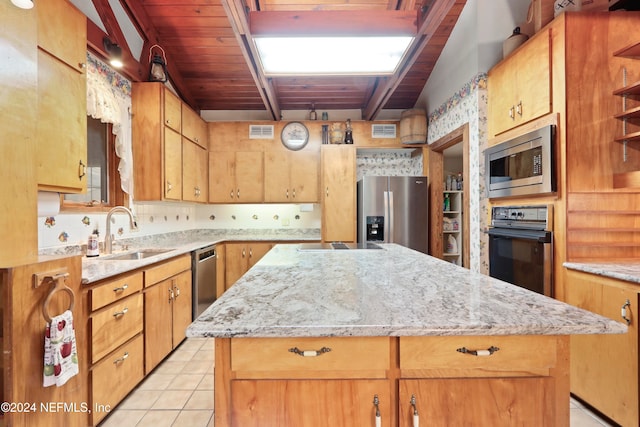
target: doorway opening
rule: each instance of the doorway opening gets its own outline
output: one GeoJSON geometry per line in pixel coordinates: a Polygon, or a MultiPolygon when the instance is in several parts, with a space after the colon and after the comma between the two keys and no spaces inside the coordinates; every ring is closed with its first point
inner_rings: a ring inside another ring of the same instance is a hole
{"type": "Polygon", "coordinates": [[[470,260],[469,219],[469,127],[468,122],[430,145],[429,164],[430,198],[431,202],[430,211],[431,222],[430,245],[431,255],[451,262],[469,269],[470,260]],[[461,179],[462,184],[458,187],[458,183],[461,179]]]}

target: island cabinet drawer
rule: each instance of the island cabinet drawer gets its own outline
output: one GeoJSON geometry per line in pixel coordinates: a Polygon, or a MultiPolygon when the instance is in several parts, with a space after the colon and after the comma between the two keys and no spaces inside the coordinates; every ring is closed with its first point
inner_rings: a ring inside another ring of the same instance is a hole
{"type": "Polygon", "coordinates": [[[173,276],[183,271],[191,269],[191,255],[183,255],[185,256],[178,257],[172,260],[164,262],[154,267],[149,268],[144,271],[144,286],[147,287],[173,276]]]}
{"type": "Polygon", "coordinates": [[[401,337],[399,345],[401,376],[406,377],[426,377],[448,375],[458,376],[489,377],[498,374],[507,374],[515,376],[528,376],[549,375],[549,370],[557,365],[558,336],[528,336],[471,336],[401,337]]]}
{"type": "Polygon", "coordinates": [[[111,351],[143,330],[143,295],[139,293],[128,297],[101,310],[92,315],[90,319],[91,331],[91,345],[92,363],[95,363],[111,351]]]}
{"type": "Polygon", "coordinates": [[[92,410],[97,406],[107,408],[93,412],[93,426],[108,414],[108,408],[114,408],[144,377],[144,368],[143,335],[139,334],[132,340],[118,348],[93,367],[91,373],[92,383],[92,410]]]}
{"type": "Polygon", "coordinates": [[[143,276],[142,272],[137,272],[137,273],[121,276],[114,280],[111,280],[95,287],[90,290],[91,306],[91,310],[94,311],[114,302],[122,299],[141,290],[143,283],[143,276]]]}
{"type": "Polygon", "coordinates": [[[390,366],[390,337],[351,337],[343,338],[331,337],[327,338],[231,338],[231,368],[236,378],[379,378],[384,378],[390,366]]]}

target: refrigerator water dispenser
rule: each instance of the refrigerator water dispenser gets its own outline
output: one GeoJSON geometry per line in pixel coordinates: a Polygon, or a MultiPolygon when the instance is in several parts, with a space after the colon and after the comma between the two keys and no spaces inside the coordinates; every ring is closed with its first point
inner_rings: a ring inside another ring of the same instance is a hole
{"type": "Polygon", "coordinates": [[[384,216],[366,216],[366,241],[384,241],[384,216]]]}

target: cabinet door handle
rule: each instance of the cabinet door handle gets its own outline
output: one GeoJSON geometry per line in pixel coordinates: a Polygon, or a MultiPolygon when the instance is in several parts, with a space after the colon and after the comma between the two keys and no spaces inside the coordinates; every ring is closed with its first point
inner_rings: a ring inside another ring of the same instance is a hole
{"type": "Polygon", "coordinates": [[[249,257],[252,258],[252,248],[250,248],[249,251],[249,257]]]}
{"type": "Polygon", "coordinates": [[[118,364],[125,361],[128,358],[129,354],[128,352],[125,352],[122,357],[118,358],[113,361],[114,364],[118,364]]]}
{"type": "Polygon", "coordinates": [[[128,290],[128,284],[124,284],[120,287],[117,287],[113,289],[114,292],[118,292],[125,291],[127,288],[128,290]]]}
{"type": "Polygon", "coordinates": [[[419,427],[419,417],[415,395],[412,394],[410,401],[410,403],[413,409],[413,427],[419,427]]]}
{"type": "Polygon", "coordinates": [[[243,247],[242,253],[242,257],[245,258],[246,256],[246,251],[243,247]]]}
{"type": "Polygon", "coordinates": [[[83,180],[82,179],[86,174],[86,166],[81,159],[80,161],[79,159],[78,174],[79,180],[83,180]]]}
{"type": "Polygon", "coordinates": [[[296,347],[292,347],[288,351],[303,357],[315,357],[320,356],[331,351],[331,348],[325,347],[320,348],[322,349],[316,350],[301,350],[296,347]]]}
{"type": "Polygon", "coordinates": [[[286,189],[286,197],[288,200],[289,196],[289,191],[290,190],[286,189]]]}
{"type": "Polygon", "coordinates": [[[378,395],[374,395],[373,404],[375,408],[375,427],[381,427],[382,425],[382,421],[380,412],[379,407],[379,400],[378,395]]]}
{"type": "Polygon", "coordinates": [[[180,288],[178,286],[174,286],[175,291],[174,293],[174,297],[176,298],[180,296],[180,288]]]}
{"type": "Polygon", "coordinates": [[[475,356],[489,356],[499,350],[499,348],[494,346],[492,346],[485,350],[470,350],[465,347],[458,348],[456,351],[466,354],[472,355],[475,356]]]}
{"type": "Polygon", "coordinates": [[[113,313],[113,317],[117,317],[116,318],[123,316],[128,312],[128,308],[124,307],[121,311],[113,313]]]}
{"type": "Polygon", "coordinates": [[[174,298],[174,296],[173,289],[171,288],[168,289],[169,293],[169,297],[168,302],[171,303],[171,302],[174,298]]]}
{"type": "Polygon", "coordinates": [[[329,198],[329,187],[326,187],[325,193],[327,198],[328,196],[329,198]]]}
{"type": "Polygon", "coordinates": [[[627,325],[630,325],[631,321],[630,315],[629,317],[628,314],[627,308],[630,308],[631,306],[630,300],[628,298],[625,303],[621,308],[621,317],[626,321],[627,325]]]}
{"type": "Polygon", "coordinates": [[[515,108],[513,105],[509,110],[509,116],[513,121],[515,118],[515,108]]]}
{"type": "Polygon", "coordinates": [[[201,192],[199,188],[200,187],[194,187],[194,196],[199,197],[201,192]]]}
{"type": "Polygon", "coordinates": [[[233,188],[230,192],[230,198],[233,199],[234,197],[234,193],[233,188]]]}
{"type": "Polygon", "coordinates": [[[522,116],[523,114],[522,101],[520,101],[517,105],[516,111],[519,116],[522,116]]]}
{"type": "Polygon", "coordinates": [[[292,191],[292,198],[294,198],[295,200],[296,194],[295,187],[292,191]]]}
{"type": "Polygon", "coordinates": [[[239,199],[240,197],[239,187],[236,192],[236,198],[239,199]]]}
{"type": "Polygon", "coordinates": [[[167,193],[171,191],[172,189],[172,185],[170,181],[167,181],[167,193]]]}
{"type": "Polygon", "coordinates": [[[165,122],[166,125],[170,125],[171,123],[170,119],[166,119],[165,122]]]}

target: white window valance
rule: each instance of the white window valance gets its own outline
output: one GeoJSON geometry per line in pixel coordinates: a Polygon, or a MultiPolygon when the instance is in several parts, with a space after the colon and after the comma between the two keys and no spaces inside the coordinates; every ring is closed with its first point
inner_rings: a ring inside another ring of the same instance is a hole
{"type": "Polygon", "coordinates": [[[133,206],[133,163],[131,129],[131,82],[116,72],[106,64],[88,52],[87,57],[87,114],[92,117],[104,123],[111,123],[115,141],[116,154],[120,159],[118,170],[120,174],[122,190],[129,195],[129,206],[133,206]]]}

